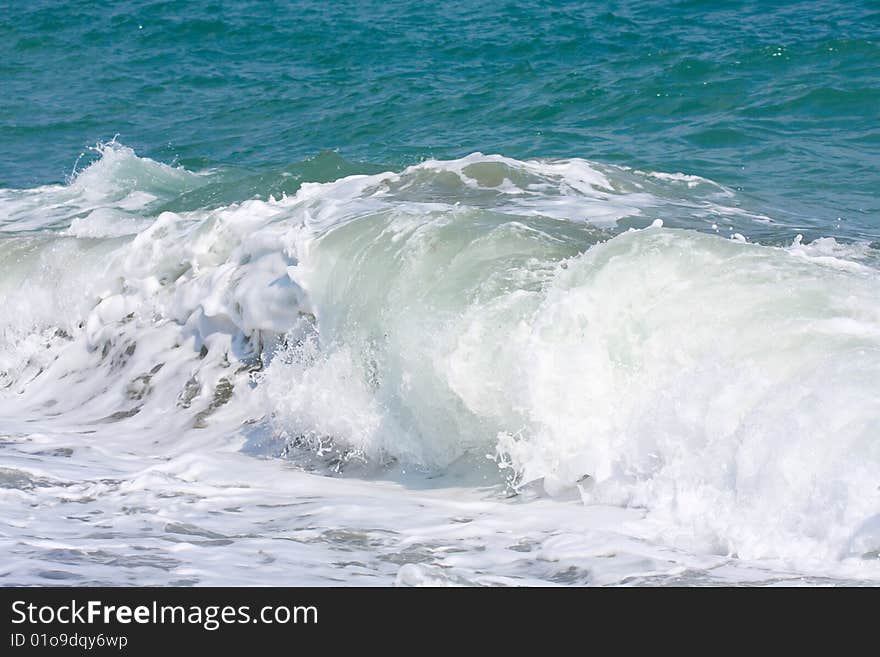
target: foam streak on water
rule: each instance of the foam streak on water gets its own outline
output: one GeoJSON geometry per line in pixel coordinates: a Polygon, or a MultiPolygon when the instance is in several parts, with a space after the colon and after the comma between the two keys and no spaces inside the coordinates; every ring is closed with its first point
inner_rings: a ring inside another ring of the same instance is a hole
{"type": "Polygon", "coordinates": [[[223,184],[222,172],[195,173],[148,160],[113,142],[67,185],[0,191],[0,545],[3,584],[331,584],[538,584],[875,582],[880,576],[880,280],[877,251],[865,242],[806,241],[776,219],[747,208],[734,191],[697,176],[639,171],[577,159],[524,161],[482,154],[377,173],[375,167],[325,183],[303,183],[286,195],[225,204],[210,194],[223,184]]]}

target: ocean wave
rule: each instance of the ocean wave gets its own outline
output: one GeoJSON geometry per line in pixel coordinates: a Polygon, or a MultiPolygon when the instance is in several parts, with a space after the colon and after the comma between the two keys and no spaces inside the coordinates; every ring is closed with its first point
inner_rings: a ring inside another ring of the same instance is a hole
{"type": "Polygon", "coordinates": [[[193,450],[200,427],[266,427],[272,449],[294,455],[323,454],[336,470],[355,462],[436,471],[458,464],[483,469],[489,461],[514,490],[538,489],[554,496],[575,494],[586,502],[644,508],[663,540],[702,550],[758,558],[823,559],[870,555],[879,548],[877,484],[880,477],[880,397],[880,280],[875,249],[825,238],[808,243],[779,226],[776,243],[755,243],[745,239],[769,221],[720,185],[682,174],[645,173],[576,159],[521,161],[479,153],[454,161],[427,161],[401,170],[347,175],[331,182],[298,181],[289,194],[171,212],[168,204],[217,180],[141,158],[114,143],[67,185],[0,192],[0,300],[8,312],[0,322],[3,405],[22,416],[86,427],[109,422],[144,431],[144,451],[157,443],[193,450]]]}

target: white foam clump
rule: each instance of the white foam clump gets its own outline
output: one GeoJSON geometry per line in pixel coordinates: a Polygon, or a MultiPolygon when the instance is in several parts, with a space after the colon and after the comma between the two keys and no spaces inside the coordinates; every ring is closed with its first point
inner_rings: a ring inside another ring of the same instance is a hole
{"type": "Polygon", "coordinates": [[[503,381],[497,353],[493,368],[482,374],[487,389],[502,390],[511,407],[526,409],[520,422],[502,432],[499,453],[524,481],[542,479],[555,489],[574,485],[589,474],[585,500],[645,506],[672,542],[753,558],[779,556],[826,559],[876,550],[880,536],[868,526],[880,510],[877,493],[880,459],[876,446],[880,405],[870,382],[880,380],[880,309],[874,300],[880,288],[877,276],[854,279],[820,263],[799,263],[784,250],[723,244],[702,235],[625,234],[592,250],[557,279],[533,316],[510,335],[501,351],[516,363],[528,353],[528,378],[512,367],[503,381]]]}
{"type": "Polygon", "coordinates": [[[145,215],[152,204],[172,198],[183,192],[203,185],[206,177],[145,158],[138,157],[133,150],[114,141],[99,144],[93,148],[99,157],[87,167],[74,173],[69,184],[48,185],[26,190],[0,189],[0,230],[9,231],[64,229],[72,236],[96,238],[135,234],[148,225],[145,215]]]}
{"type": "Polygon", "coordinates": [[[714,187],[732,196],[732,192],[728,189],[711,180],[699,176],[677,172],[673,173],[636,170],[636,173],[660,180],[666,182],[683,183],[689,188],[694,188],[700,185],[705,185],[714,187]]]}

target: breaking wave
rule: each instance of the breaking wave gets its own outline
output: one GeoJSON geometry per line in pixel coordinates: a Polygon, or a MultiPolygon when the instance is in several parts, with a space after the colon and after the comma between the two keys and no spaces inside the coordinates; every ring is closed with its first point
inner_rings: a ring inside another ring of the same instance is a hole
{"type": "Polygon", "coordinates": [[[262,453],[282,454],[330,469],[404,467],[432,472],[454,466],[489,472],[515,489],[645,509],[661,538],[697,549],[755,558],[828,559],[875,556],[880,548],[880,276],[875,248],[823,238],[807,243],[785,226],[747,207],[732,190],[699,177],[643,172],[578,160],[526,161],[476,154],[455,161],[427,161],[396,173],[367,170],[324,183],[279,173],[278,196],[212,204],[205,190],[223,188],[224,172],[193,173],[138,157],[126,146],[102,145],[99,158],[64,185],[0,191],[0,415],[82,428],[115,421],[143,439],[130,449],[179,451],[211,448],[197,437],[205,426],[259,438],[262,453]]]}

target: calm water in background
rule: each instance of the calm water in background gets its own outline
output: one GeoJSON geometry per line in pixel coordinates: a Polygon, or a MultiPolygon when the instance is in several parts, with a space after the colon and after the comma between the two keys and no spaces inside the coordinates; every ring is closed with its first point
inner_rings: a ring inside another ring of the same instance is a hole
{"type": "MultiPolygon", "coordinates": [[[[63,180],[84,148],[116,136],[140,155],[197,169],[216,167],[260,175],[227,191],[224,201],[270,193],[278,173],[322,151],[336,151],[346,160],[396,168],[428,158],[454,158],[476,151],[517,157],[578,157],[658,171],[677,171],[703,176],[736,189],[771,216],[784,218],[818,233],[877,239],[880,227],[880,6],[875,2],[478,2],[435,3],[413,2],[53,2],[35,1],[0,5],[0,135],[0,187],[28,187],[63,180]]],[[[340,174],[330,167],[305,177],[330,180],[340,174]]]]}

